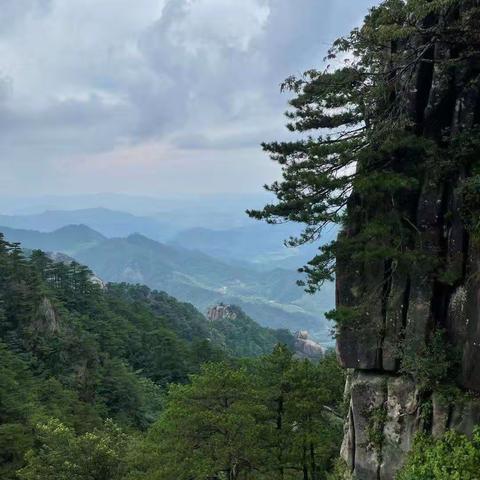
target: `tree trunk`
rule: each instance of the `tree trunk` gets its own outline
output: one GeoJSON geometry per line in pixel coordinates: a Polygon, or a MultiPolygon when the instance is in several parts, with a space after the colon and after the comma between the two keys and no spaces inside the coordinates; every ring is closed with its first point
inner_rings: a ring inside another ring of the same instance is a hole
{"type": "Polygon", "coordinates": [[[315,448],[313,444],[314,443],[310,443],[310,459],[311,475],[311,479],[313,480],[317,480],[317,471],[315,455],[315,448]]]}
{"type": "Polygon", "coordinates": [[[303,480],[309,480],[308,468],[307,455],[307,447],[305,442],[304,442],[302,450],[302,462],[303,476],[303,480]]]}
{"type": "Polygon", "coordinates": [[[283,464],[284,460],[283,451],[284,446],[283,445],[283,431],[282,433],[283,426],[283,422],[284,404],[283,395],[281,395],[278,401],[277,406],[277,415],[276,426],[278,437],[280,441],[277,460],[278,460],[279,467],[278,472],[279,476],[279,480],[284,480],[284,468],[283,464]]]}

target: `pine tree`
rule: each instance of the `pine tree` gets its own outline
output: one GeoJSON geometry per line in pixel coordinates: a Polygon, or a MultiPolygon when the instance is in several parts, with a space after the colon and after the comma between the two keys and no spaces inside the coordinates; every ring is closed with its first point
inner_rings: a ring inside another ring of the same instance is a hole
{"type": "Polygon", "coordinates": [[[150,434],[150,442],[154,444],[158,455],[157,462],[153,469],[155,478],[168,480],[172,478],[188,480],[192,478],[238,480],[253,477],[253,473],[262,467],[262,451],[257,447],[261,430],[256,420],[262,409],[256,402],[252,380],[243,369],[235,369],[225,363],[205,365],[199,375],[193,375],[189,385],[171,387],[166,409],[150,434]]]}
{"type": "MultiPolygon", "coordinates": [[[[416,204],[427,174],[432,183],[436,174],[454,178],[461,171],[469,170],[474,157],[469,152],[479,151],[480,139],[478,129],[473,128],[468,135],[462,135],[462,125],[452,129],[450,124],[436,125],[426,132],[424,111],[428,97],[428,90],[415,96],[417,78],[427,77],[432,68],[452,72],[473,64],[480,48],[479,22],[480,8],[475,2],[452,0],[387,0],[372,9],[361,27],[335,42],[327,57],[330,64],[324,71],[309,70],[301,77],[289,77],[281,88],[291,94],[288,129],[299,134],[296,141],[264,143],[263,147],[282,168],[284,179],[265,188],[277,196],[277,202],[249,212],[252,217],[272,223],[291,221],[306,225],[301,236],[289,239],[290,246],[317,241],[327,225],[340,224],[344,230],[337,240],[321,248],[318,254],[301,271],[307,275],[307,290],[313,293],[327,280],[333,280],[336,260],[349,263],[351,269],[367,273],[371,265],[386,262],[385,276],[387,284],[392,272],[417,268],[431,273],[439,269],[438,260],[421,246],[429,239],[420,239],[421,226],[416,225],[416,204]],[[462,53],[432,60],[435,46],[448,45],[448,51],[462,53]]],[[[365,302],[382,291],[382,284],[377,290],[364,293],[365,302]]],[[[475,80],[472,71],[472,89],[475,80]]]]}
{"type": "Polygon", "coordinates": [[[126,461],[127,443],[127,438],[113,422],[107,421],[102,429],[93,431],[77,437],[74,431],[57,420],[53,419],[37,426],[38,436],[43,446],[37,451],[31,450],[26,455],[27,465],[18,471],[18,477],[22,480],[83,480],[91,479],[102,480],[121,480],[126,474],[128,465],[126,461]]]}
{"type": "Polygon", "coordinates": [[[289,461],[288,455],[292,447],[292,422],[287,418],[288,403],[293,387],[291,383],[290,373],[295,362],[291,351],[284,346],[278,345],[271,354],[261,359],[257,364],[258,386],[262,403],[266,406],[266,417],[261,420],[267,424],[266,433],[261,444],[269,451],[270,467],[275,471],[279,480],[285,480],[289,461]]]}

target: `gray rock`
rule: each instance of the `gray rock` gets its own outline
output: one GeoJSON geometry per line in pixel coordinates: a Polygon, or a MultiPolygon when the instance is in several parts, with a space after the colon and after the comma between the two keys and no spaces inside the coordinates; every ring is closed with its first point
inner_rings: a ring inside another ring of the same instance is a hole
{"type": "Polygon", "coordinates": [[[382,453],[372,436],[377,435],[374,419],[375,413],[386,408],[387,392],[386,377],[371,373],[357,372],[352,380],[350,410],[350,424],[348,434],[352,440],[346,442],[351,445],[349,452],[344,452],[344,459],[355,468],[353,472],[357,480],[368,480],[379,471],[382,453]]]}
{"type": "Polygon", "coordinates": [[[36,319],[32,324],[34,329],[43,333],[57,333],[60,329],[60,320],[56,311],[51,301],[47,297],[43,297],[38,307],[36,319]]]}
{"type": "Polygon", "coordinates": [[[297,358],[305,358],[315,360],[321,359],[325,353],[325,349],[321,345],[309,338],[309,335],[307,331],[300,331],[295,333],[295,343],[294,341],[295,354],[297,358]]]}
{"type": "Polygon", "coordinates": [[[380,468],[380,480],[387,480],[394,479],[397,472],[403,465],[407,454],[411,448],[420,423],[418,393],[415,385],[413,381],[404,377],[390,377],[387,382],[387,414],[383,432],[384,436],[382,452],[382,462],[380,468]]]}

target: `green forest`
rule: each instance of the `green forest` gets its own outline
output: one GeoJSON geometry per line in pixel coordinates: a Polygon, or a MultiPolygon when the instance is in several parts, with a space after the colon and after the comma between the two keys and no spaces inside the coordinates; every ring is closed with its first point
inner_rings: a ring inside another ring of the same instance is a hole
{"type": "Polygon", "coordinates": [[[342,431],[342,398],[344,375],[331,354],[318,364],[296,360],[287,345],[273,347],[278,340],[264,334],[264,350],[271,353],[255,358],[250,355],[261,353],[262,329],[249,330],[247,317],[239,315],[240,331],[230,322],[214,331],[203,316],[190,305],[180,303],[165,294],[151,291],[147,287],[110,284],[104,288],[92,280],[91,271],[76,263],[55,263],[38,249],[26,257],[19,245],[0,240],[1,343],[0,372],[0,468],[2,479],[92,479],[253,478],[295,478],[304,470],[312,476],[327,471],[335,460],[342,431]],[[225,336],[231,348],[224,348],[225,336]]]}

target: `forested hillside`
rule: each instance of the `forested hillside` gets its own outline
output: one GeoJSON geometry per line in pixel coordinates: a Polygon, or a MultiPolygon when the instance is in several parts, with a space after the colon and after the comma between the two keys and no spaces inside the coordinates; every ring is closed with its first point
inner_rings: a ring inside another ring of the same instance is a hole
{"type": "Polygon", "coordinates": [[[279,346],[269,356],[248,360],[234,360],[232,356],[272,352],[278,341],[292,342],[290,334],[262,329],[237,309],[235,320],[208,322],[192,305],[180,303],[165,293],[152,291],[146,287],[123,284],[102,286],[92,280],[90,270],[76,263],[55,263],[38,249],[25,259],[20,246],[0,239],[0,473],[1,479],[48,480],[60,479],[97,480],[190,478],[200,472],[211,472],[210,476],[221,475],[227,469],[239,470],[231,479],[261,471],[263,478],[274,478],[279,469],[296,471],[304,468],[323,471],[332,466],[341,430],[338,410],[341,406],[343,376],[331,356],[318,365],[295,360],[286,346],[279,346]],[[179,462],[195,440],[200,443],[196,455],[187,463],[179,462]],[[318,430],[329,434],[324,438],[310,436],[318,430]],[[305,402],[301,408],[297,398],[305,394],[305,402]],[[220,447],[232,434],[231,441],[220,447]],[[278,423],[285,416],[287,424],[278,423]]]}
{"type": "Polygon", "coordinates": [[[169,297],[156,296],[156,310],[163,312],[161,317],[140,296],[137,287],[112,286],[104,290],[90,280],[90,270],[77,264],[54,263],[40,251],[34,251],[30,259],[25,259],[19,245],[0,240],[0,305],[1,371],[0,406],[1,426],[0,433],[2,478],[12,478],[16,468],[22,464],[25,451],[35,444],[31,431],[37,421],[52,416],[79,431],[86,431],[102,424],[104,418],[111,418],[128,428],[145,429],[156,418],[162,403],[162,389],[170,382],[185,382],[188,374],[198,370],[203,361],[223,359],[225,354],[211,345],[204,319],[202,324],[193,308],[180,304],[169,297]]]}
{"type": "Polygon", "coordinates": [[[144,284],[153,289],[165,291],[176,298],[193,304],[204,313],[211,305],[221,302],[238,305],[252,318],[263,325],[271,328],[308,329],[313,336],[326,343],[331,342],[328,326],[322,314],[333,306],[333,285],[329,284],[321,294],[310,298],[295,282],[302,277],[293,269],[289,270],[281,268],[258,270],[245,262],[241,264],[212,257],[198,250],[187,249],[178,245],[161,243],[136,233],[125,238],[107,238],[85,225],[68,225],[52,232],[43,232],[0,227],[8,241],[19,242],[26,248],[66,253],[93,270],[99,277],[108,282],[123,282],[144,284]]]}

